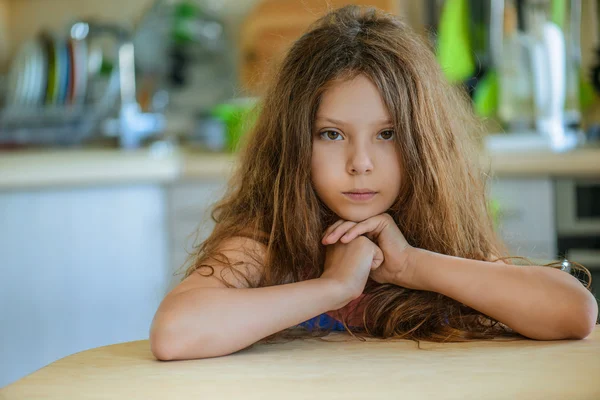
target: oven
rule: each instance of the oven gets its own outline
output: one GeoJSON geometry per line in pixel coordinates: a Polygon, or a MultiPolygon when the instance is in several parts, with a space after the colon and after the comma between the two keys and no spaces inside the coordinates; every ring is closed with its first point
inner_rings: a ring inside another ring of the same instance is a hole
{"type": "Polygon", "coordinates": [[[592,274],[592,289],[597,299],[600,298],[600,179],[593,179],[577,178],[575,179],[557,179],[555,183],[557,249],[560,257],[565,257],[569,260],[578,262],[586,267],[592,274]]]}

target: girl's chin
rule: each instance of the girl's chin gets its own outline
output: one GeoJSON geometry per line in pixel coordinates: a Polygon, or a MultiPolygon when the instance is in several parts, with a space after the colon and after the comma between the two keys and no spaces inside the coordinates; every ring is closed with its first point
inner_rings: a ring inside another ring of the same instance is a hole
{"type": "Polygon", "coordinates": [[[345,210],[343,211],[339,210],[335,212],[337,216],[341,219],[348,221],[356,222],[360,222],[370,218],[377,215],[382,213],[374,213],[368,210],[351,210],[353,211],[345,210]]]}

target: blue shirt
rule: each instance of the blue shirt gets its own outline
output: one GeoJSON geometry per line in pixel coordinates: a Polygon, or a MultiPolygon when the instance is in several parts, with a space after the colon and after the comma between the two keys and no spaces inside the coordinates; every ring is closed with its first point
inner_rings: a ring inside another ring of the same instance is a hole
{"type": "Polygon", "coordinates": [[[327,329],[331,328],[332,331],[345,331],[343,323],[328,315],[324,313],[298,325],[304,327],[308,329],[308,330],[312,330],[316,328],[327,329]]]}

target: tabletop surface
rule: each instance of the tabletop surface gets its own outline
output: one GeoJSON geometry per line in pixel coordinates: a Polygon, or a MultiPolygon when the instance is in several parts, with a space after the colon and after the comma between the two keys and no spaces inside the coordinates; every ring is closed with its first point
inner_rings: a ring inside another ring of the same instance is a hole
{"type": "Polygon", "coordinates": [[[160,362],[153,357],[147,341],[128,342],[84,351],[59,360],[0,390],[0,399],[140,399],[204,399],[211,398],[278,399],[284,396],[289,399],[324,398],[364,399],[368,398],[445,399],[600,399],[600,325],[587,339],[576,341],[493,341],[443,344],[422,342],[421,349],[412,341],[385,341],[372,339],[362,342],[342,333],[334,333],[323,339],[298,340],[281,344],[259,344],[229,356],[199,360],[160,362]]]}

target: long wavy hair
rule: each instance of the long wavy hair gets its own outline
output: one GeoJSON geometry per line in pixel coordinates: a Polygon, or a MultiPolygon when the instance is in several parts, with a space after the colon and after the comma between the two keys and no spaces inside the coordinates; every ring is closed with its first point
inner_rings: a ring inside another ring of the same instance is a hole
{"type": "MultiPolygon", "coordinates": [[[[486,197],[487,176],[480,168],[475,138],[483,133],[483,125],[473,114],[465,89],[453,87],[446,82],[429,44],[400,19],[377,9],[347,6],[329,12],[314,23],[308,31],[294,43],[280,66],[259,106],[260,112],[240,151],[238,162],[225,195],[214,207],[211,216],[216,225],[209,237],[195,247],[186,276],[197,270],[209,257],[228,263],[218,249],[223,240],[236,236],[251,238],[265,246],[266,255],[257,261],[262,265],[261,279],[247,282],[250,287],[278,285],[319,277],[323,271],[325,248],[320,242],[324,231],[337,217],[320,201],[311,183],[311,163],[313,122],[323,93],[332,84],[361,74],[369,78],[378,89],[394,123],[397,145],[404,169],[400,196],[388,211],[411,246],[449,255],[478,260],[489,260],[490,256],[504,259],[509,255],[495,232],[486,197]]],[[[365,289],[363,327],[357,330],[343,323],[353,335],[433,341],[457,341],[521,336],[508,327],[477,311],[439,293],[409,289],[389,284],[380,285],[369,279],[365,289]]],[[[274,339],[292,331],[287,329],[266,339],[274,339]]]]}

